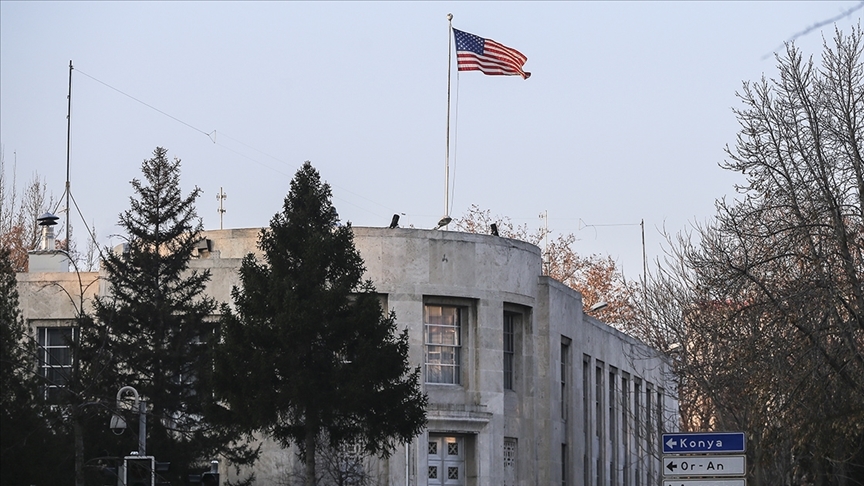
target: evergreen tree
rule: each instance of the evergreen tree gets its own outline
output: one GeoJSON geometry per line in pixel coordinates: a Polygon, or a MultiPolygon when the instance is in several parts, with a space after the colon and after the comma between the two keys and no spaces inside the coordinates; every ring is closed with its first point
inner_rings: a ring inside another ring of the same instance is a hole
{"type": "MultiPolygon", "coordinates": [[[[156,148],[152,158],[144,161],[142,167],[145,181],[132,180],[135,196],[130,198],[130,209],[120,214],[119,223],[129,236],[122,252],[110,252],[103,264],[110,290],[109,296],[96,299],[94,328],[83,335],[86,359],[84,365],[104,369],[105,361],[110,361],[113,372],[100,374],[104,396],[111,396],[124,385],[134,386],[148,404],[147,453],[162,461],[171,461],[171,472],[165,476],[180,485],[188,472],[206,465],[220,453],[247,453],[245,448],[227,449],[236,437],[230,427],[218,427],[208,420],[210,411],[219,410],[213,403],[210,387],[211,359],[208,343],[215,325],[207,319],[216,310],[216,303],[204,293],[211,273],[189,270],[189,264],[196,242],[201,239],[202,224],[196,213],[194,203],[202,190],[196,188],[184,198],[180,189],[180,160],[168,160],[166,149],[156,148]]],[[[125,439],[125,450],[110,451],[126,455],[137,441],[125,439]]],[[[246,454],[238,461],[252,459],[246,454]]],[[[107,424],[106,418],[100,427],[104,430],[107,424]]]]}
{"type": "Polygon", "coordinates": [[[2,364],[0,371],[0,461],[0,485],[35,484],[63,484],[56,478],[65,477],[67,481],[72,475],[71,446],[63,433],[63,428],[54,429],[50,427],[53,416],[39,397],[35,368],[36,347],[20,314],[16,281],[10,248],[0,248],[0,360],[2,364]],[[46,464],[45,457],[52,457],[51,461],[46,464]]]}
{"type": "Polygon", "coordinates": [[[0,406],[2,406],[2,452],[4,459],[8,451],[16,445],[12,440],[12,435],[18,435],[15,417],[26,409],[31,408],[35,399],[35,382],[32,375],[33,369],[33,344],[29,337],[25,326],[20,316],[15,274],[10,257],[10,248],[0,248],[0,361],[2,368],[0,375],[0,406]]]}
{"type": "Polygon", "coordinates": [[[367,453],[389,456],[398,441],[407,442],[425,426],[426,397],[419,388],[419,367],[411,370],[407,362],[408,344],[407,330],[397,335],[395,314],[384,312],[372,283],[361,279],[365,269],[360,255],[354,246],[352,228],[339,224],[338,215],[330,200],[331,190],[308,161],[295,175],[282,210],[260,234],[259,247],[263,254],[263,263],[251,254],[244,259],[240,271],[242,287],[233,289],[236,312],[223,305],[222,335],[223,341],[216,366],[218,392],[249,429],[261,431],[279,441],[285,448],[296,443],[305,458],[305,484],[315,485],[316,446],[321,440],[335,448],[348,443],[360,444],[367,453]]]}

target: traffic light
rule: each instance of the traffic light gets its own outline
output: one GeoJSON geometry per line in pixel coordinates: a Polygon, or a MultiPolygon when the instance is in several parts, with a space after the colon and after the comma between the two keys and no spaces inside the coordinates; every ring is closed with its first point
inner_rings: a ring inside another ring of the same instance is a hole
{"type": "Polygon", "coordinates": [[[154,486],[154,458],[151,456],[128,456],[124,458],[124,467],[125,479],[124,484],[127,486],[154,486]]]}

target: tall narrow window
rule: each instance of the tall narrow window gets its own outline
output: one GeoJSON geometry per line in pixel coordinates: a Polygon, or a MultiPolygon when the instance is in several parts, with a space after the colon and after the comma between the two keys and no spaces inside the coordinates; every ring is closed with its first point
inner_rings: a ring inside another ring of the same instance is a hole
{"type": "MultiPolygon", "coordinates": [[[[634,378],[634,421],[633,425],[635,433],[635,447],[636,451],[644,451],[644,432],[642,398],[642,387],[640,378],[634,378]]],[[[635,476],[636,486],[642,486],[643,482],[643,469],[641,460],[635,461],[635,476]]]]}
{"type": "Polygon", "coordinates": [[[591,365],[591,357],[587,355],[583,355],[582,374],[582,390],[583,394],[582,398],[584,446],[583,465],[583,484],[587,485],[591,485],[591,471],[592,439],[591,426],[593,422],[591,419],[591,409],[590,405],[591,401],[591,390],[590,385],[591,379],[590,375],[591,365]]]}
{"type": "Polygon", "coordinates": [[[568,376],[569,348],[569,342],[563,342],[562,340],[560,347],[560,395],[561,418],[566,421],[568,417],[569,400],[568,399],[569,392],[568,383],[568,376]]]}
{"type": "Polygon", "coordinates": [[[605,425],[604,408],[603,400],[605,399],[604,382],[604,370],[602,362],[597,360],[595,370],[595,392],[594,396],[595,404],[595,422],[596,420],[595,433],[596,438],[595,447],[596,454],[595,461],[595,477],[597,486],[603,486],[605,482],[604,479],[604,451],[605,439],[604,434],[606,429],[605,425]]]}
{"type": "Polygon", "coordinates": [[[608,379],[609,400],[608,401],[609,433],[610,446],[609,449],[609,474],[611,486],[617,486],[618,482],[618,476],[617,472],[619,449],[618,443],[617,408],[617,376],[615,368],[610,368],[608,379]]]}
{"type": "Polygon", "coordinates": [[[463,309],[459,307],[438,305],[425,305],[424,310],[424,315],[426,342],[426,381],[430,383],[461,384],[461,328],[463,309]]]}
{"type": "Polygon", "coordinates": [[[652,383],[646,383],[646,390],[644,418],[646,430],[647,448],[647,457],[648,465],[646,474],[648,484],[652,483],[655,473],[655,443],[654,426],[655,424],[653,414],[654,414],[653,399],[654,392],[652,383]]]}
{"type": "Polygon", "coordinates": [[[596,388],[594,396],[595,402],[595,419],[598,425],[595,429],[595,433],[598,438],[602,438],[604,428],[603,405],[604,392],[603,387],[604,382],[603,375],[603,370],[602,363],[598,361],[598,365],[595,369],[595,388],[596,388]]]}
{"type": "Polygon", "coordinates": [[[567,486],[568,484],[568,448],[566,443],[561,443],[561,486],[567,486]]]}
{"type": "Polygon", "coordinates": [[[506,390],[514,390],[514,385],[515,349],[515,322],[517,319],[517,314],[510,312],[504,312],[503,331],[503,388],[506,390]]]}
{"type": "Polygon", "coordinates": [[[41,327],[37,329],[39,349],[39,374],[44,380],[44,384],[41,388],[44,398],[50,402],[57,401],[60,397],[62,389],[65,387],[71,376],[73,364],[72,346],[77,336],[77,328],[69,327],[41,327]]]}
{"type": "Polygon", "coordinates": [[[630,383],[629,375],[622,373],[621,384],[622,405],[621,410],[621,426],[622,456],[623,460],[622,464],[623,478],[623,485],[630,486],[630,425],[631,421],[630,383]]]}

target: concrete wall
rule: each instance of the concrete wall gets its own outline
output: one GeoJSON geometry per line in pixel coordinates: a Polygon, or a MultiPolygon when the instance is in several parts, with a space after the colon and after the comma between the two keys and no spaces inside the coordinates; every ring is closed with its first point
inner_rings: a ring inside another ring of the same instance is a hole
{"type": "MultiPolygon", "coordinates": [[[[519,241],[485,235],[414,229],[354,228],[355,244],[365,261],[366,273],[396,315],[400,327],[409,329],[411,365],[423,368],[425,357],[424,304],[455,304],[464,307],[461,384],[423,384],[429,397],[428,428],[406,448],[398,448],[390,458],[371,462],[382,484],[409,485],[427,485],[427,444],[432,436],[457,436],[466,446],[462,484],[481,486],[562,484],[562,465],[566,471],[566,484],[622,484],[633,485],[637,469],[646,485],[649,473],[659,471],[659,458],[650,456],[649,438],[659,444],[659,425],[651,432],[644,423],[641,434],[636,428],[638,415],[631,417],[632,437],[610,437],[610,410],[615,410],[618,430],[625,419],[623,402],[610,408],[609,400],[630,399],[628,407],[635,407],[634,392],[637,379],[643,396],[650,385],[654,404],[660,390],[669,395],[663,399],[667,419],[677,414],[667,363],[659,354],[629,336],[583,314],[581,294],[542,274],[541,253],[538,247],[519,241]],[[505,311],[517,314],[514,390],[503,389],[503,321],[505,311]],[[504,467],[504,438],[516,446],[515,466],[504,467]],[[566,364],[561,370],[562,342],[567,344],[566,364]],[[598,392],[602,406],[598,415],[598,392]]],[[[209,247],[197,251],[189,267],[194,270],[210,270],[212,277],[206,291],[219,302],[230,302],[231,288],[240,284],[237,271],[245,254],[257,252],[258,228],[206,231],[209,247]]],[[[73,273],[18,274],[24,317],[33,323],[73,318],[74,310],[59,288],[75,295],[77,276],[73,273]]],[[[295,454],[264,440],[264,456],[255,469],[259,484],[278,484],[294,466],[295,454]]],[[[84,301],[91,301],[97,285],[88,285],[84,301]]],[[[98,274],[82,274],[82,282],[96,282],[98,274]]]]}
{"type": "Polygon", "coordinates": [[[86,312],[92,312],[93,300],[99,289],[99,274],[95,272],[83,272],[79,274],[72,272],[33,272],[35,273],[16,273],[19,295],[19,304],[23,319],[28,322],[54,323],[58,325],[70,325],[82,308],[86,312]]]}

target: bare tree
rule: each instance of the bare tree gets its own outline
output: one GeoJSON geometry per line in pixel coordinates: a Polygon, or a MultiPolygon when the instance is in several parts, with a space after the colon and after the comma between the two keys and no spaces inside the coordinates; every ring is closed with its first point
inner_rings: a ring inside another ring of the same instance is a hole
{"type": "Polygon", "coordinates": [[[728,159],[720,167],[743,173],[747,179],[735,201],[719,200],[714,221],[695,228],[694,238],[686,234],[675,240],[667,260],[652,276],[646,306],[646,320],[656,324],[652,345],[678,348],[682,419],[691,428],[741,429],[747,431],[751,484],[864,484],[864,274],[864,76],[862,31],[859,25],[848,36],[836,31],[832,46],[825,42],[821,66],[808,59],[792,44],[777,58],[779,77],[744,84],[739,96],[743,106],[734,111],[741,127],[735,148],[727,148],[728,159]]]}
{"type": "Polygon", "coordinates": [[[545,246],[543,258],[544,264],[544,273],[581,293],[585,312],[627,331],[635,329],[639,321],[634,299],[638,297],[637,289],[634,283],[626,280],[613,259],[607,255],[596,255],[584,256],[577,253],[573,247],[577,240],[574,234],[560,234],[545,242],[552,233],[547,228],[541,227],[532,231],[526,225],[514,225],[509,217],[493,216],[490,210],[480,208],[473,204],[463,216],[455,220],[455,226],[457,230],[473,233],[491,233],[491,224],[496,224],[500,236],[545,246]],[[601,302],[609,304],[604,310],[592,310],[592,306],[601,302]]]}
{"type": "MultiPolygon", "coordinates": [[[[365,453],[359,445],[346,444],[336,447],[331,446],[328,439],[319,437],[316,458],[316,477],[314,483],[319,486],[376,486],[381,483],[374,470],[373,457],[365,453]]],[[[309,483],[306,478],[307,471],[304,466],[304,461],[299,452],[291,453],[286,450],[286,455],[289,459],[288,463],[283,464],[277,482],[278,486],[301,486],[309,483]]]]}
{"type": "Polygon", "coordinates": [[[10,258],[13,268],[17,272],[25,271],[27,267],[27,252],[37,247],[41,233],[37,219],[53,205],[53,196],[48,196],[46,181],[35,172],[19,196],[16,184],[17,174],[14,166],[10,181],[6,170],[4,153],[0,149],[0,246],[10,249],[10,258]]]}

